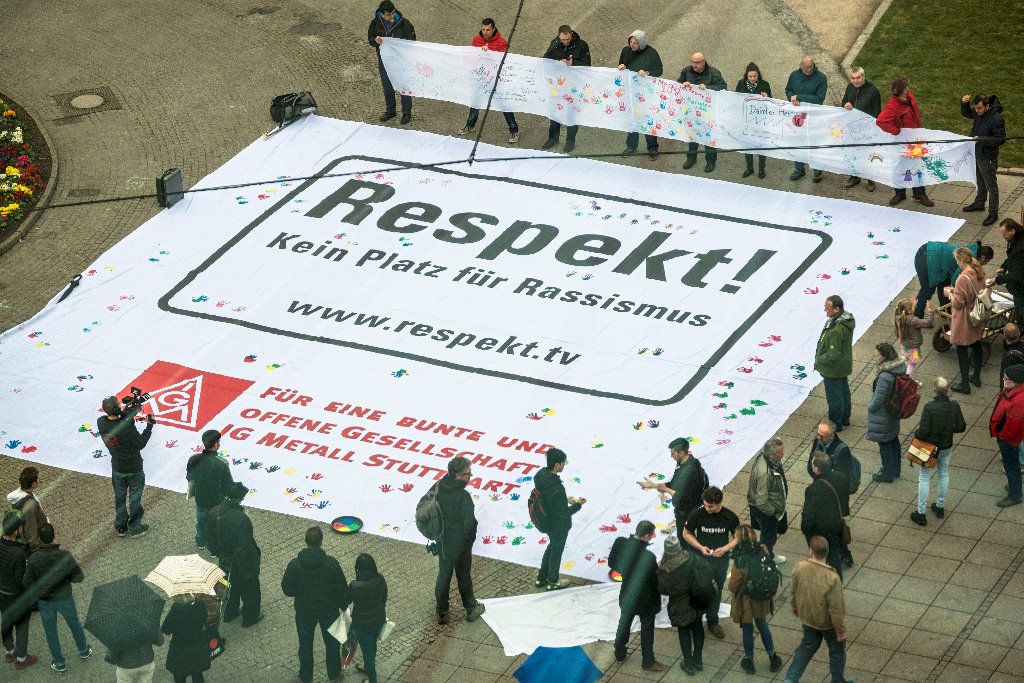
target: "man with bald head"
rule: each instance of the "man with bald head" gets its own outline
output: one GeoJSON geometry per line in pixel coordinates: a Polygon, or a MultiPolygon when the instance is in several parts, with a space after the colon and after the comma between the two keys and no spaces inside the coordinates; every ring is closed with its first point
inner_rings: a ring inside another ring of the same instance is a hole
{"type": "MultiPolygon", "coordinates": [[[[824,74],[818,70],[813,59],[806,55],[801,58],[798,69],[793,71],[788,80],[785,91],[786,95],[795,107],[805,103],[810,104],[823,104],[827,93],[827,80],[824,74]]],[[[789,179],[798,180],[806,174],[806,164],[798,161],[789,179]]],[[[818,183],[822,181],[822,171],[813,169],[813,182],[818,183]]]]}
{"type": "MultiPolygon", "coordinates": [[[[678,80],[685,87],[695,87],[700,89],[717,90],[726,90],[726,84],[720,71],[709,64],[702,53],[698,52],[692,55],[690,64],[683,69],[678,80]]],[[[698,146],[696,142],[690,141],[688,145],[688,152],[682,169],[688,169],[696,164],[698,146]]],[[[714,170],[717,158],[717,150],[712,147],[705,145],[705,153],[706,159],[705,172],[709,173],[714,170]]]]}

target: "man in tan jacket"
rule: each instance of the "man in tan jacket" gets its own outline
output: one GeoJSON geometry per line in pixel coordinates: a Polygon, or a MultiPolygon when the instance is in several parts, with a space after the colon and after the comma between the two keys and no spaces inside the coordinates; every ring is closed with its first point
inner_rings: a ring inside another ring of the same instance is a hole
{"type": "Polygon", "coordinates": [[[845,649],[846,633],[844,623],[845,607],[841,580],[835,570],[826,564],[828,553],[828,542],[822,536],[813,536],[809,542],[808,560],[798,562],[794,567],[791,578],[793,613],[801,620],[803,628],[803,638],[795,652],[785,677],[786,683],[799,681],[808,664],[825,639],[829,652],[829,665],[832,683],[842,683],[846,681],[844,670],[846,658],[845,649]]]}
{"type": "Polygon", "coordinates": [[[785,532],[788,523],[786,515],[786,503],[788,488],[782,462],[785,453],[784,444],[780,438],[772,438],[767,441],[751,466],[747,497],[749,506],[752,526],[756,529],[760,529],[759,545],[764,545],[773,556],[776,564],[783,564],[786,560],[785,556],[774,553],[774,547],[780,534],[785,532]]]}
{"type": "Polygon", "coordinates": [[[39,527],[49,521],[34,493],[39,480],[39,469],[33,466],[28,466],[23,469],[19,477],[19,488],[8,494],[7,498],[12,508],[20,512],[23,519],[22,531],[19,539],[26,544],[30,553],[39,549],[41,545],[38,533],[39,527]]]}

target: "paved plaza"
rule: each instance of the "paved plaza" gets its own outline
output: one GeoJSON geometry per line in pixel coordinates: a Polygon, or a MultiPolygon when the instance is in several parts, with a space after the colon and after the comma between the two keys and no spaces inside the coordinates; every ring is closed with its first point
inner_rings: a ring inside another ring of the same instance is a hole
{"type": "MultiPolygon", "coordinates": [[[[267,109],[274,94],[313,90],[323,115],[375,123],[383,108],[375,61],[364,32],[377,2],[310,0],[209,0],[172,3],[83,0],[62,4],[7,0],[4,10],[20,41],[0,45],[0,90],[33,113],[53,146],[56,174],[51,180],[53,203],[150,192],[154,177],[168,167],[181,168],[190,187],[271,127],[267,109]],[[67,108],[69,96],[100,93],[105,104],[89,114],[67,108]]],[[[969,426],[954,448],[945,518],[920,527],[909,521],[917,496],[916,470],[906,467],[893,485],[870,482],[879,464],[877,446],[863,439],[875,344],[893,338],[888,313],[869,327],[854,350],[853,425],[841,434],[864,465],[864,484],[851,500],[854,568],[845,572],[849,679],[864,681],[1016,681],[1024,668],[1024,506],[998,508],[1005,479],[988,423],[999,383],[1000,338],[982,374],[982,388],[959,399],[969,426]]],[[[879,3],[872,0],[853,1],[845,12],[826,3],[743,0],[646,6],[619,0],[570,0],[559,4],[527,0],[527,12],[512,42],[512,51],[539,55],[562,23],[570,23],[590,43],[596,66],[611,66],[631,30],[644,27],[673,78],[698,48],[734,84],[751,58],[779,90],[803,53],[813,54],[830,81],[829,103],[839,101],[845,82],[837,66],[879,3]]],[[[389,584],[388,614],[399,627],[377,656],[381,681],[510,683],[524,657],[508,658],[484,621],[436,625],[432,591],[437,561],[421,546],[358,533],[326,538],[325,547],[353,577],[353,561],[360,552],[372,552],[389,584]]],[[[140,539],[118,539],[112,532],[110,479],[42,467],[40,497],[64,547],[74,551],[87,577],[75,590],[83,618],[93,586],[154,567],[164,555],[193,552],[194,507],[182,494],[147,488],[145,506],[152,532],[140,539]]],[[[21,243],[0,257],[0,330],[32,317],[70,278],[160,210],[148,199],[46,211],[21,243]]],[[[297,674],[293,602],[279,591],[284,568],[302,546],[303,518],[250,509],[261,550],[264,621],[252,628],[226,624],[227,652],[213,663],[206,681],[286,682],[297,674]]],[[[817,422],[827,413],[820,386],[781,427],[790,487],[788,511],[795,528],[779,541],[784,577],[807,550],[796,526],[808,478],[804,465],[817,422]]],[[[506,32],[515,2],[433,0],[428,3],[396,3],[414,21],[421,40],[467,45],[483,16],[493,16],[506,32]]],[[[584,646],[610,682],[683,681],[675,630],[659,630],[654,649],[670,671],[654,674],[641,671],[638,635],[624,664],[617,664],[607,641],[584,646]]],[[[740,627],[724,619],[725,640],[707,639],[700,681],[738,681],[769,677],[764,650],[757,649],[755,678],[741,671],[740,627]]],[[[982,240],[1004,253],[998,230],[980,226],[984,213],[961,214],[974,195],[967,185],[929,187],[935,207],[902,206],[967,220],[952,240],[982,240]]],[[[767,187],[884,205],[891,193],[887,188],[843,190],[843,177],[827,175],[821,184],[788,181],[791,164],[769,159],[767,187]]],[[[476,595],[487,598],[533,592],[534,570],[497,560],[474,559],[476,595]]],[[[465,109],[446,102],[416,101],[411,128],[450,135],[463,125],[465,109]]],[[[787,579],[770,623],[778,651],[787,662],[800,639],[800,623],[789,611],[787,579]]],[[[4,664],[2,680],[44,681],[55,677],[38,618],[32,621],[30,650],[41,663],[21,673],[4,664]]],[[[915,377],[928,388],[935,376],[956,376],[955,352],[937,353],[927,342],[915,377]]],[[[69,657],[67,681],[112,681],[115,675],[99,647],[89,662],[69,657]]],[[[582,129],[575,152],[582,155],[619,152],[621,133],[582,129]]],[[[1019,216],[1024,199],[1024,177],[1000,176],[1004,216],[1019,216]]],[[[643,157],[613,161],[681,173],[677,142],[667,142],[655,163],[643,157]]],[[[520,149],[539,148],[546,137],[546,120],[522,114],[520,149]]],[[[726,505],[746,517],[746,469],[726,487],[726,505]]],[[[27,461],[0,455],[0,483],[11,490],[27,461]]],[[[739,183],[744,160],[722,154],[714,178],[739,183]]],[[[820,651],[802,679],[816,683],[828,679],[827,661],[820,651]]],[[[491,117],[482,140],[504,146],[506,135],[501,117],[491,117]]],[[[322,643],[315,649],[316,681],[325,681],[322,643]]],[[[170,680],[159,648],[156,681],[170,680]]],[[[906,422],[901,436],[907,443],[913,423],[906,422]]],[[[901,296],[917,293],[912,280],[901,296]]],[[[72,641],[62,625],[65,648],[72,641]]]]}

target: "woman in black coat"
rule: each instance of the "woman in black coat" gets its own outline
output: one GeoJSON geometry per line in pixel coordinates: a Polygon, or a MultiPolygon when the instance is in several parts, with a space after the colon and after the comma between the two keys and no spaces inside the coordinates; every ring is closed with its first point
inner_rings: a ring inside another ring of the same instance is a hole
{"type": "MultiPolygon", "coordinates": [[[[770,84],[763,79],[759,67],[752,62],[747,65],[744,78],[738,82],[734,91],[748,95],[757,95],[770,98],[771,94],[770,84]]],[[[746,178],[754,174],[753,160],[755,155],[745,153],[746,169],[741,177],[746,178]]],[[[763,180],[766,176],[765,167],[766,159],[765,155],[758,155],[758,178],[763,180]]]]}
{"type": "Polygon", "coordinates": [[[207,617],[206,607],[190,595],[174,596],[174,602],[162,625],[162,632],[171,637],[166,663],[167,670],[173,675],[175,683],[185,683],[187,677],[191,676],[193,683],[204,683],[203,672],[210,668],[210,655],[205,632],[207,617]]]}
{"type": "Polygon", "coordinates": [[[383,576],[379,574],[374,560],[370,554],[362,553],[357,558],[355,564],[356,579],[350,584],[352,603],[352,623],[350,629],[363,653],[363,664],[367,677],[363,683],[377,683],[375,661],[378,637],[386,621],[387,584],[383,576]]]}

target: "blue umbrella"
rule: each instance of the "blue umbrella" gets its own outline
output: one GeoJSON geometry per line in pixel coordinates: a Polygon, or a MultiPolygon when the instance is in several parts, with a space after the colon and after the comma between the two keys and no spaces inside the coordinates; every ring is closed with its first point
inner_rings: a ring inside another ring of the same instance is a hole
{"type": "Polygon", "coordinates": [[[603,675],[580,646],[555,648],[542,646],[537,648],[519,668],[512,675],[521,683],[596,683],[603,675]]]}

